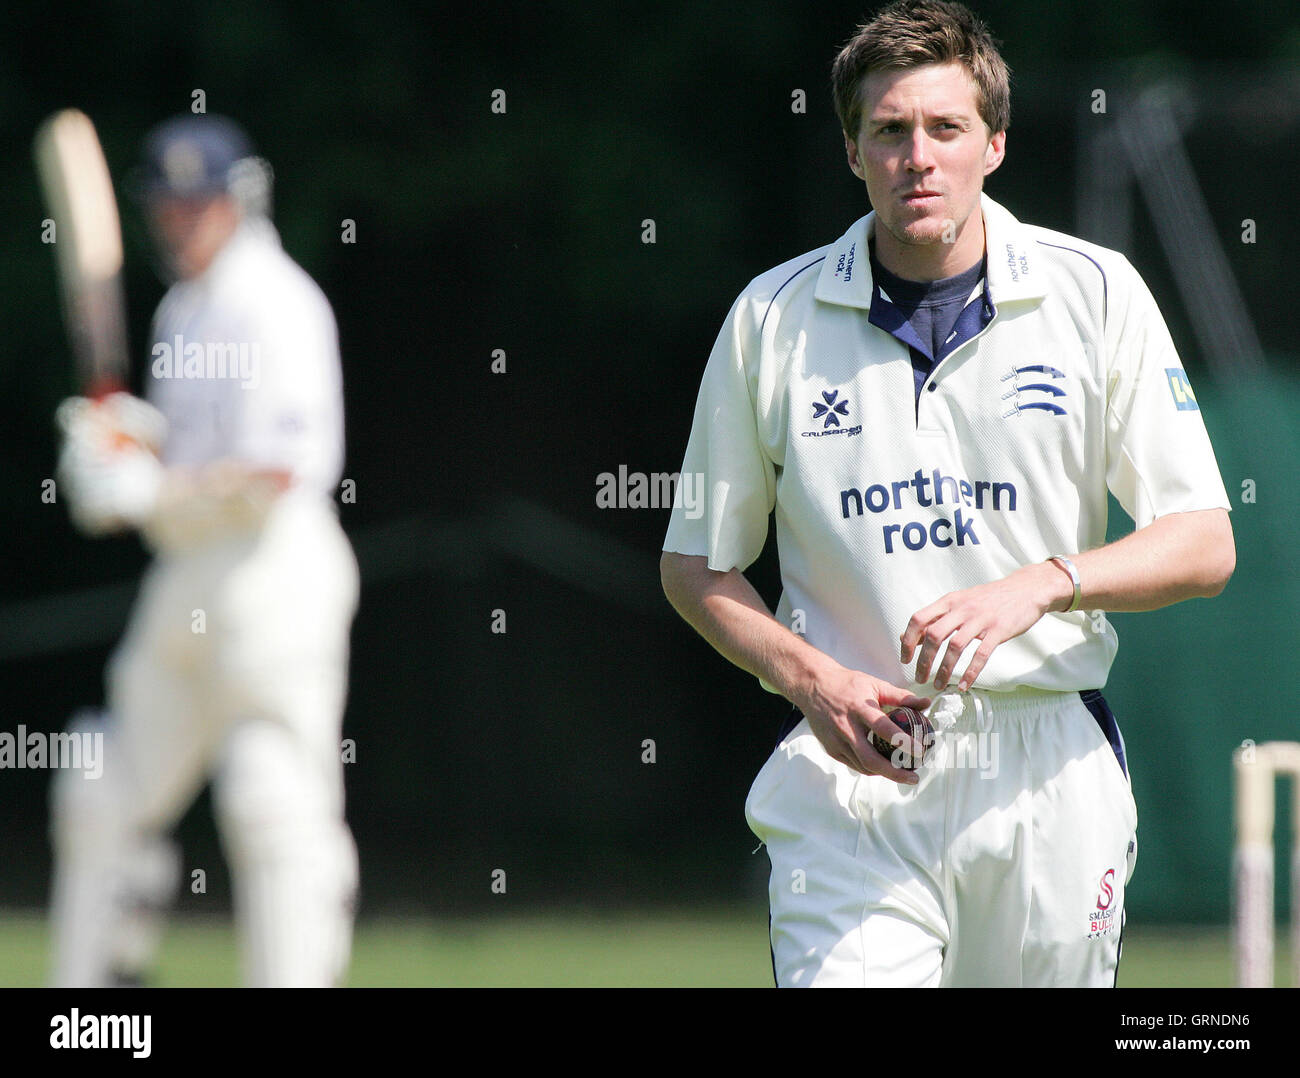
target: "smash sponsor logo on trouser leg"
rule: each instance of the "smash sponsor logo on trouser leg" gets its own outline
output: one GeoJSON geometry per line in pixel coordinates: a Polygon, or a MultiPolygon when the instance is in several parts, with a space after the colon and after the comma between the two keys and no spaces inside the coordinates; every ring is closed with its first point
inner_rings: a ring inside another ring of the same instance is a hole
{"type": "Polygon", "coordinates": [[[1102,875],[1099,882],[1099,890],[1095,908],[1089,915],[1088,939],[1097,939],[1116,933],[1120,926],[1122,919],[1118,916],[1120,905],[1115,899],[1115,868],[1108,868],[1102,875]]]}

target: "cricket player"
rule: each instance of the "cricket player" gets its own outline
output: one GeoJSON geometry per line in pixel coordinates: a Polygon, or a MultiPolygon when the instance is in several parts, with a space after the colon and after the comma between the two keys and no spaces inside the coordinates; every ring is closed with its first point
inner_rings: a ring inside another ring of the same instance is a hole
{"type": "Polygon", "coordinates": [[[208,779],[231,872],[248,986],[327,986],[340,982],[349,953],[358,858],[344,818],[340,746],[350,628],[358,597],[357,566],[333,505],[344,453],[340,358],[333,312],[320,289],[283,251],[269,218],[270,173],[240,128],[221,117],[185,116],[163,124],[148,136],[138,186],[170,286],[155,316],[144,400],[125,394],[64,402],[59,486],[78,525],[92,534],[137,528],[156,556],[145,578],[127,632],[106,670],[105,765],[98,781],[63,772],[52,788],[54,983],[95,987],[141,977],[158,933],[157,913],[200,866],[182,866],[168,835],[208,779]]]}
{"type": "Polygon", "coordinates": [[[1222,591],[1236,563],[1226,495],[1192,390],[1151,294],[1123,255],[1021,221],[983,193],[984,178],[1003,163],[1009,120],[1008,70],[985,26],[959,4],[912,0],[887,6],[859,29],[834,61],[833,84],[849,169],[865,186],[872,210],[834,242],[756,277],[734,303],[706,366],[681,474],[698,474],[708,498],[703,515],[673,509],[660,569],[668,600],[720,653],[793,703],[793,713],[747,797],[747,820],[770,854],[771,945],[779,986],[1111,986],[1117,974],[1125,888],[1135,864],[1137,815],[1119,728],[1101,692],[1118,643],[1104,611],[1140,611],[1222,591]],[[936,736],[916,772],[873,749],[870,735],[898,733],[885,712],[903,704],[927,710],[936,736]],[[774,616],[742,574],[763,549],[774,510],[784,591],[774,616]],[[1136,523],[1131,535],[1105,545],[1108,489],[1136,523]]]}

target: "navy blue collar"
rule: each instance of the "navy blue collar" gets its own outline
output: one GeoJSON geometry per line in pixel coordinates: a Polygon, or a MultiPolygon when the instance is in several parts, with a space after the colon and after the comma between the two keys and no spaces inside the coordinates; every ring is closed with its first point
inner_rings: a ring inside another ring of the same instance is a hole
{"type": "Polygon", "coordinates": [[[873,276],[873,290],[868,322],[887,332],[906,345],[919,351],[932,362],[937,362],[981,332],[995,317],[996,311],[988,292],[988,280],[985,276],[981,294],[966,305],[959,316],[950,335],[937,356],[930,356],[930,344],[922,342],[903,311],[890,300],[882,290],[879,281],[873,276]]]}

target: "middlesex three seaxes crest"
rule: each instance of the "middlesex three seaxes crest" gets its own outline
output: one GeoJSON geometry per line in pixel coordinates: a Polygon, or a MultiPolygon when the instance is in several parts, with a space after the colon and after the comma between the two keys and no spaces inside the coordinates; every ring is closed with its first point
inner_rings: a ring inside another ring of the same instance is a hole
{"type": "Polygon", "coordinates": [[[1021,415],[1031,409],[1059,416],[1066,415],[1066,408],[1052,400],[1067,397],[1066,390],[1047,382],[1036,382],[1032,384],[1021,384],[1019,376],[1027,374],[1045,375],[1054,380],[1066,378],[1064,372],[1052,366],[1043,364],[1032,364],[1013,368],[1010,372],[1002,376],[1001,381],[1013,380],[1012,389],[1002,395],[1003,402],[1013,398],[1011,409],[1003,414],[1003,419],[1021,415]],[[1033,399],[1023,402],[1020,395],[1031,391],[1040,392],[1050,399],[1033,399]]]}

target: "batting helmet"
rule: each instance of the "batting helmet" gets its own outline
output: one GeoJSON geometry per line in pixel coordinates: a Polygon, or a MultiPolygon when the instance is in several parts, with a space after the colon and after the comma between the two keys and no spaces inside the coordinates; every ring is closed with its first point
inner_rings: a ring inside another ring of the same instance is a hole
{"type": "Polygon", "coordinates": [[[197,198],[226,194],[234,198],[248,214],[269,215],[272,174],[268,163],[256,155],[251,141],[241,127],[226,117],[203,114],[187,115],[165,121],[150,131],[143,144],[142,163],[134,177],[133,187],[139,197],[163,196],[197,198]]]}

